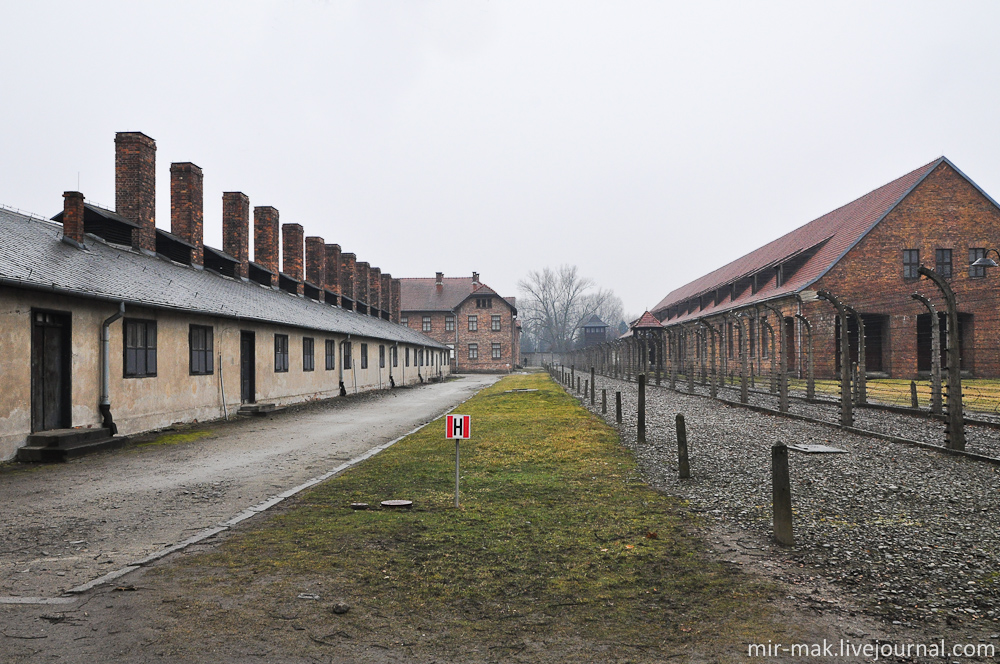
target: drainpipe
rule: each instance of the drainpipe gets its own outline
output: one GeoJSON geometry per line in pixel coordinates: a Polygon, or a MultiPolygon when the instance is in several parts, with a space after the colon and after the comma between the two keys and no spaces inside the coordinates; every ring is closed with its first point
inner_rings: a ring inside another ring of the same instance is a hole
{"type": "Polygon", "coordinates": [[[110,409],[109,387],[110,383],[110,325],[124,316],[125,310],[125,302],[120,302],[118,311],[102,323],[102,344],[101,355],[102,373],[101,392],[99,404],[99,410],[102,416],[102,426],[108,429],[112,435],[116,435],[118,431],[117,427],[113,420],[110,409]]]}

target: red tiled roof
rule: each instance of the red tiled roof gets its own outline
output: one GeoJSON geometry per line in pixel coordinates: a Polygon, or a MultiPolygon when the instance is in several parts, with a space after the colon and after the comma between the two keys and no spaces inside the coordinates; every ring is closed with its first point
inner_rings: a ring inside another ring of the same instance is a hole
{"type": "MultiPolygon", "coordinates": [[[[459,278],[443,278],[441,290],[436,287],[436,278],[400,278],[400,293],[401,311],[451,311],[458,307],[463,301],[474,294],[481,295],[498,295],[495,291],[487,285],[481,283],[477,284],[467,277],[459,278]]],[[[512,306],[506,299],[497,297],[512,306]]]]}
{"type": "Polygon", "coordinates": [[[711,304],[704,309],[669,319],[669,323],[693,319],[747,304],[801,291],[823,276],[922,180],[942,163],[952,164],[941,157],[795,230],[716,270],[671,292],[652,309],[662,316],[667,308],[723,287],[799,256],[805,261],[781,286],[776,286],[776,273],[770,270],[765,284],[754,294],[749,287],[732,301],[727,297],[717,305],[711,304]]]}
{"type": "Polygon", "coordinates": [[[634,329],[662,328],[663,327],[660,321],[647,310],[630,328],[634,329]]]}

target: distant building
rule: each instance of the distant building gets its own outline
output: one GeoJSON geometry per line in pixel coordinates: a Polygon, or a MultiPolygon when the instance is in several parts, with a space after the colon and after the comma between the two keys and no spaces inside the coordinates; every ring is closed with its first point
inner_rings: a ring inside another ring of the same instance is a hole
{"type": "MultiPolygon", "coordinates": [[[[809,336],[802,318],[811,322],[816,376],[833,377],[840,362],[840,322],[831,303],[816,300],[817,291],[826,290],[855,310],[863,323],[865,367],[871,375],[909,380],[929,371],[932,363],[931,315],[923,304],[911,297],[915,290],[930,298],[942,319],[945,305],[939,289],[918,271],[922,265],[942,276],[955,293],[959,312],[958,340],[962,370],[978,377],[1000,377],[1000,325],[997,318],[999,269],[971,265],[974,261],[1000,249],[1000,206],[944,156],[764,245],[746,255],[669,293],[652,312],[680,341],[679,355],[701,357],[709,351],[704,340],[693,344],[700,322],[717,331],[708,337],[729,373],[739,372],[740,348],[747,348],[751,368],[768,369],[774,360],[775,337],[780,334],[790,373],[802,373],[809,336]],[[685,338],[693,342],[685,349],[685,338]]],[[[853,316],[848,323],[851,363],[858,363],[858,326],[853,316]]]]}
{"type": "Polygon", "coordinates": [[[584,348],[603,343],[608,340],[608,333],[609,327],[597,314],[593,314],[581,327],[581,347],[584,348]]]}
{"type": "Polygon", "coordinates": [[[451,348],[453,371],[476,372],[494,372],[509,371],[515,367],[520,357],[520,329],[514,297],[502,297],[488,286],[480,282],[478,273],[474,272],[471,278],[445,278],[443,272],[437,272],[435,278],[401,278],[401,323],[451,348]]]}

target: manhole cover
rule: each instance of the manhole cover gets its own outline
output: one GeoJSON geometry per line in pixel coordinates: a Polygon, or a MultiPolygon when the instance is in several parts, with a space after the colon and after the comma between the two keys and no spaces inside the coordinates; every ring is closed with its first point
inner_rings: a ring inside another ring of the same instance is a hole
{"type": "Polygon", "coordinates": [[[805,453],[814,454],[833,454],[846,453],[846,450],[822,444],[793,444],[787,446],[789,450],[793,450],[805,453]]]}
{"type": "Polygon", "coordinates": [[[367,503],[359,502],[355,502],[350,505],[351,508],[355,510],[367,510],[369,506],[367,503]]]}
{"type": "Polygon", "coordinates": [[[412,507],[412,501],[406,500],[387,500],[381,502],[381,506],[385,508],[404,509],[408,509],[412,507]]]}

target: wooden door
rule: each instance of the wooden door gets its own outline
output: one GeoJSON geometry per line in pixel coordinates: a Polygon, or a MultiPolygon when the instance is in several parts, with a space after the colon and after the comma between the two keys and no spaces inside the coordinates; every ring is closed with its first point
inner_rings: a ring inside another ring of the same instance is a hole
{"type": "Polygon", "coordinates": [[[31,371],[31,393],[32,431],[38,431],[71,427],[71,315],[66,313],[33,310],[32,315],[31,371]]]}
{"type": "Polygon", "coordinates": [[[255,403],[255,333],[251,331],[241,331],[241,347],[240,356],[241,378],[241,403],[255,403]]]}

